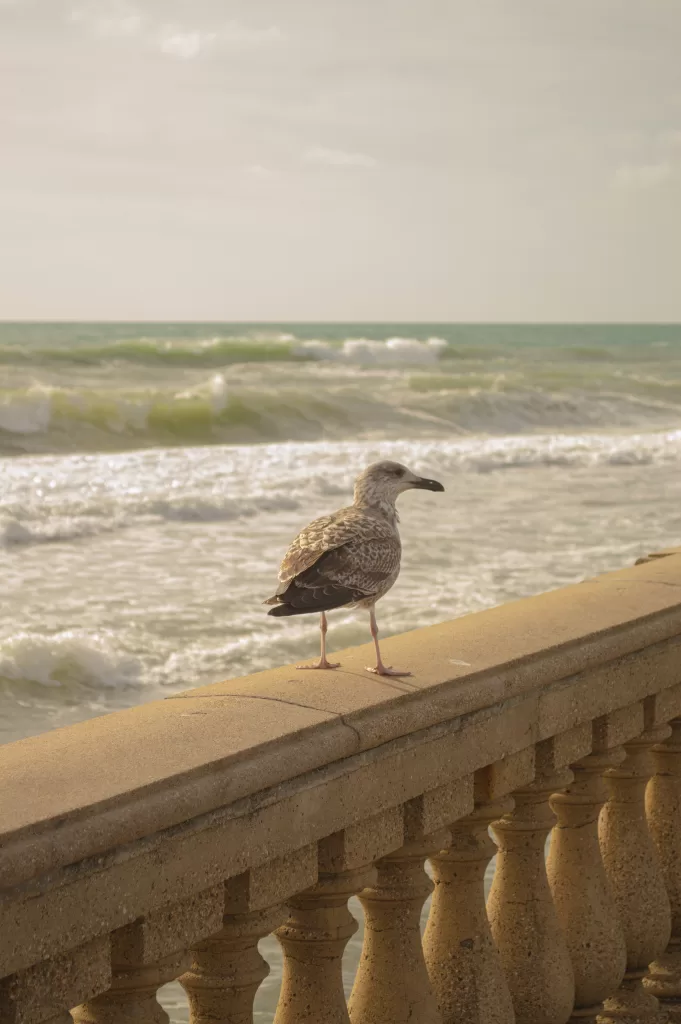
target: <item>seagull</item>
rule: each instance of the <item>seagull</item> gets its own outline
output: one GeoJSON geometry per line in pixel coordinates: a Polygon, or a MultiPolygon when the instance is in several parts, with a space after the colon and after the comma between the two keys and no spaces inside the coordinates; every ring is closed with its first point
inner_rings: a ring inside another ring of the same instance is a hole
{"type": "Polygon", "coordinates": [[[381,676],[406,676],[411,674],[384,665],[379,648],[375,604],[395,583],[400,571],[401,545],[397,526],[399,519],[395,504],[397,497],[406,490],[417,489],[441,492],[445,489],[440,482],[418,476],[403,465],[390,461],[381,461],[368,466],[355,481],[353,505],[312,521],[292,542],[280,566],[277,592],[263,604],[274,606],[267,614],[278,617],[320,612],[321,654],[319,661],[312,665],[298,665],[298,669],[335,669],[341,664],[329,662],[326,655],[327,610],[350,606],[368,609],[370,614],[370,629],[376,652],[376,666],[366,669],[381,676]]]}

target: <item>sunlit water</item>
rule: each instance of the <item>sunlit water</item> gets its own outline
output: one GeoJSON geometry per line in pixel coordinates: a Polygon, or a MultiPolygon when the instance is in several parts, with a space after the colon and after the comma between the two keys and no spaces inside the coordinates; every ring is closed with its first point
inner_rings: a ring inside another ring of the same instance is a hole
{"type": "MultiPolygon", "coordinates": [[[[515,449],[495,442],[442,442],[341,443],[137,452],[123,454],[9,459],[3,467],[6,546],[0,550],[3,587],[0,599],[0,740],[7,740],[163,696],[183,688],[251,672],[314,655],[319,639],[315,619],[272,620],[261,605],[276,585],[276,567],[287,542],[309,518],[347,502],[356,468],[380,456],[396,457],[444,482],[446,493],[413,492],[402,496],[403,570],[397,585],[378,607],[379,622],[386,636],[565,584],[633,562],[640,553],[672,543],[681,536],[681,438],[671,435],[651,441],[653,453],[631,463],[633,441],[618,438],[560,439],[566,449],[547,459],[540,452],[556,443],[542,438],[523,439],[515,449]]],[[[366,613],[342,610],[330,614],[329,646],[339,648],[368,640],[366,613]]]]}
{"type": "MultiPolygon", "coordinates": [[[[385,637],[560,586],[627,564],[649,551],[681,542],[681,330],[674,328],[533,328],[372,327],[280,330],[273,337],[170,325],[144,339],[132,327],[0,329],[0,450],[8,453],[0,463],[0,743],[203,684],[310,657],[317,652],[318,630],[314,616],[274,621],[260,604],[275,588],[277,565],[289,540],[306,521],[350,501],[353,476],[374,458],[393,457],[445,483],[445,494],[414,492],[400,497],[403,567],[398,583],[377,609],[385,637]]],[[[369,640],[365,613],[342,610],[329,614],[331,650],[369,640]]],[[[273,970],[258,995],[256,1020],[270,1022],[281,976],[276,941],[262,944],[273,970]]],[[[162,997],[175,1023],[187,1020],[186,1003],[178,986],[168,986],[162,997]]],[[[359,954],[361,931],[348,946],[345,967],[349,986],[359,954]]]]}

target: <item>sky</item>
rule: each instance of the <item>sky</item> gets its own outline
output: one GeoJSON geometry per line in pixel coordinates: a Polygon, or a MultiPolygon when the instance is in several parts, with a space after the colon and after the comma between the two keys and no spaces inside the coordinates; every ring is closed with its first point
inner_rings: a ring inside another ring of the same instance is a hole
{"type": "Polygon", "coordinates": [[[681,0],[249,0],[0,0],[0,319],[76,319],[428,321],[681,321],[681,0]]]}

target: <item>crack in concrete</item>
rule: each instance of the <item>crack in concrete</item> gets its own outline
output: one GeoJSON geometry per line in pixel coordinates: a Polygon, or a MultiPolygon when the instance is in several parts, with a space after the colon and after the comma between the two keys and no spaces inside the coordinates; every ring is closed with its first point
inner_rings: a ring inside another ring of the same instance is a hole
{"type": "Polygon", "coordinates": [[[361,738],[358,730],[346,720],[343,714],[318,707],[299,703],[271,696],[246,694],[190,694],[171,695],[165,699],[169,700],[180,699],[230,699],[241,698],[257,700],[265,700],[303,709],[312,710],[335,717],[347,728],[352,732],[356,739],[358,750],[362,749],[361,738]]]}
{"type": "MultiPolygon", "coordinates": [[[[617,582],[625,582],[642,584],[659,585],[675,588],[681,588],[681,583],[666,580],[646,579],[636,578],[620,577],[617,582]]],[[[597,577],[592,580],[585,580],[582,582],[600,582],[603,577],[597,577]]]]}
{"type": "Polygon", "coordinates": [[[326,711],[322,708],[295,702],[271,696],[246,694],[244,693],[222,694],[182,694],[172,695],[166,698],[167,700],[178,699],[243,699],[266,700],[304,709],[308,709],[339,716],[337,712],[326,711]]]}
{"type": "Polygon", "coordinates": [[[340,714],[338,716],[342,723],[346,727],[353,732],[357,741],[357,747],[358,751],[361,750],[362,744],[360,735],[358,730],[345,719],[344,715],[340,714]]]}

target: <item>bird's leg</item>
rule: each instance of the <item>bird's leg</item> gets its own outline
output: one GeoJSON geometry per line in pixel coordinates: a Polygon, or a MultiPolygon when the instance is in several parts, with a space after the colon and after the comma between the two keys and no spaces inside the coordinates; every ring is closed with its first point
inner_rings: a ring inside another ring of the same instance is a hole
{"type": "Polygon", "coordinates": [[[376,652],[377,663],[375,667],[367,667],[367,671],[383,676],[410,676],[412,672],[394,670],[390,667],[383,664],[378,641],[378,628],[375,613],[375,608],[372,606],[370,610],[370,627],[375,646],[376,652]]]}
{"type": "Polygon", "coordinates": [[[327,660],[326,653],[326,635],[328,628],[325,612],[321,612],[320,624],[321,642],[321,653],[319,662],[312,665],[298,665],[297,668],[302,670],[309,669],[334,669],[340,666],[340,663],[331,663],[327,660]]]}

